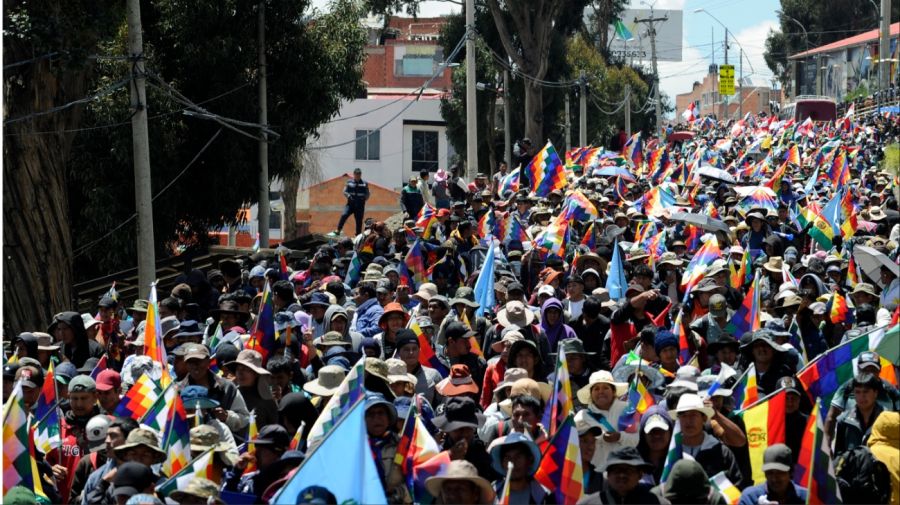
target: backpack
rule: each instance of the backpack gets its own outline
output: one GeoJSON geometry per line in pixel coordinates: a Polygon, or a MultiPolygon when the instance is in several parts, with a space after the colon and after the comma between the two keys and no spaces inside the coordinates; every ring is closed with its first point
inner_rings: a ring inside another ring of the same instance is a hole
{"type": "Polygon", "coordinates": [[[888,504],[891,496],[891,483],[889,470],[885,464],[877,459],[867,446],[858,446],[839,455],[835,462],[835,471],[842,498],[845,504],[888,504]]]}

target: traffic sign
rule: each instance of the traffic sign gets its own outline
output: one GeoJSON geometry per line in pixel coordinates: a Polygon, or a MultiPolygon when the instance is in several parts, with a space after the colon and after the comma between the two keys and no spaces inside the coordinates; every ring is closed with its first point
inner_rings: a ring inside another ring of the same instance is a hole
{"type": "Polygon", "coordinates": [[[734,78],[734,65],[721,65],[719,71],[719,95],[732,95],[735,93],[734,78]]]}

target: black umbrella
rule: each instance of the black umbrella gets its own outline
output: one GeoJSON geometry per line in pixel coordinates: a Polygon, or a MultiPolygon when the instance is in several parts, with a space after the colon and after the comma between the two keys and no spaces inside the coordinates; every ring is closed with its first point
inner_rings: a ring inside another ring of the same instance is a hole
{"type": "Polygon", "coordinates": [[[720,231],[727,234],[731,234],[730,228],[727,224],[720,220],[712,218],[707,215],[701,214],[682,212],[675,212],[668,218],[673,221],[678,221],[694,225],[706,230],[715,232],[720,231]]]}

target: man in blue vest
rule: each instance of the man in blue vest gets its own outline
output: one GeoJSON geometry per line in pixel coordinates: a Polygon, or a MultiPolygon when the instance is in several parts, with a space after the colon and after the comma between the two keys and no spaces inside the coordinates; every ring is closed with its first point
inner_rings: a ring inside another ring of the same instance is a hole
{"type": "Polygon", "coordinates": [[[351,214],[354,216],[356,224],[356,235],[359,235],[362,231],[363,218],[365,210],[365,204],[370,195],[368,185],[361,177],[362,172],[360,168],[354,168],[354,178],[348,180],[343,192],[347,200],[346,206],[338,224],[337,229],[331,234],[335,236],[340,234],[347,219],[351,214]]]}

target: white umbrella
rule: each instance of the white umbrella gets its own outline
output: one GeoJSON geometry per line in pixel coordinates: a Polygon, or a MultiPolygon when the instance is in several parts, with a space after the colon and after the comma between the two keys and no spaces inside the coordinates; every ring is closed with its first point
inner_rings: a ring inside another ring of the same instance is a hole
{"type": "Polygon", "coordinates": [[[727,183],[734,184],[737,182],[735,178],[726,171],[709,165],[699,167],[694,175],[702,176],[721,181],[727,183]]]}
{"type": "Polygon", "coordinates": [[[882,267],[886,267],[896,276],[900,276],[900,266],[896,263],[892,261],[884,254],[870,247],[858,245],[854,247],[853,255],[859,268],[871,279],[878,283],[880,287],[885,287],[880,280],[880,272],[882,267]]]}

